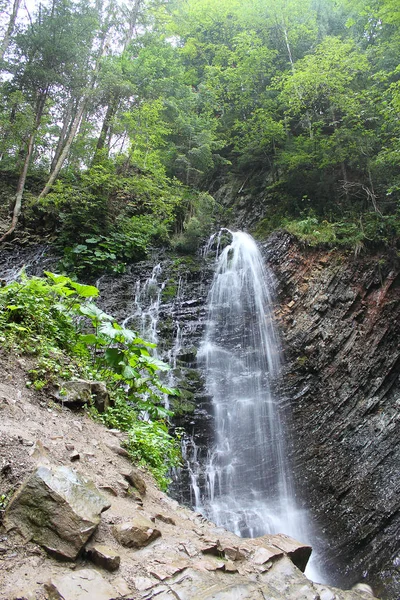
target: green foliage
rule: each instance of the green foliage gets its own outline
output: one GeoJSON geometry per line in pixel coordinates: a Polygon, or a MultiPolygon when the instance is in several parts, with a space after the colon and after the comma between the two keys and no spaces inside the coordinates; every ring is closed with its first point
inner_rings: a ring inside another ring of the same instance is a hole
{"type": "Polygon", "coordinates": [[[1,519],[1,513],[6,509],[9,502],[11,498],[13,493],[13,489],[11,489],[8,493],[4,494],[1,494],[0,492],[0,521],[1,519]]]}
{"type": "Polygon", "coordinates": [[[128,263],[144,259],[151,245],[166,239],[166,230],[164,226],[146,215],[124,219],[120,221],[121,225],[121,231],[111,231],[109,235],[92,235],[86,238],[81,243],[63,248],[64,256],[60,264],[65,271],[74,273],[78,276],[86,276],[108,271],[119,273],[123,272],[128,263]]]}
{"type": "Polygon", "coordinates": [[[92,302],[92,298],[99,295],[96,287],[78,283],[65,276],[46,272],[47,279],[35,277],[30,279],[22,273],[20,282],[14,282],[0,289],[0,340],[4,347],[19,353],[27,353],[36,357],[36,366],[29,371],[30,379],[27,384],[38,390],[64,379],[83,376],[105,381],[115,401],[114,406],[98,418],[109,425],[117,427],[129,433],[128,449],[133,459],[143,462],[151,469],[160,485],[166,487],[168,482],[166,476],[168,469],[179,462],[179,443],[169,435],[166,420],[172,414],[163,407],[163,397],[178,395],[177,391],[164,385],[159,374],[169,369],[168,365],[152,356],[150,351],[156,346],[140,338],[136,332],[121,326],[92,302]]]}
{"type": "Polygon", "coordinates": [[[325,220],[321,222],[315,217],[311,217],[309,216],[304,219],[296,221],[285,221],[283,225],[285,229],[309,245],[314,246],[320,244],[330,244],[336,242],[336,238],[334,226],[332,224],[325,220]]]}
{"type": "Polygon", "coordinates": [[[182,232],[176,235],[172,240],[172,246],[177,251],[186,254],[195,254],[203,241],[210,235],[212,226],[219,214],[220,208],[213,198],[208,193],[201,193],[191,197],[189,204],[186,208],[186,217],[182,226],[182,232]]]}
{"type": "Polygon", "coordinates": [[[282,219],[282,227],[294,235],[309,246],[326,245],[333,247],[337,246],[351,249],[358,253],[362,249],[368,247],[373,248],[382,247],[397,247],[400,239],[400,215],[384,215],[375,212],[363,214],[360,219],[352,221],[351,217],[344,221],[330,222],[318,219],[314,214],[298,220],[282,219]]]}
{"type": "MultiPolygon", "coordinates": [[[[4,173],[22,173],[27,146],[33,145],[28,174],[29,193],[24,196],[25,225],[38,232],[57,232],[57,243],[64,254],[63,269],[85,277],[107,270],[121,272],[127,262],[142,258],[157,238],[181,251],[194,253],[212,225],[210,215],[218,221],[218,210],[199,197],[206,189],[217,198],[228,185],[239,193],[223,201],[228,222],[239,204],[250,213],[254,197],[264,220],[257,233],[262,236],[278,217],[296,221],[305,207],[314,210],[319,222],[296,226],[300,235],[314,235],[300,231],[310,225],[328,244],[353,222],[358,234],[346,232],[346,238],[390,238],[389,221],[395,216],[400,195],[399,126],[400,89],[398,56],[400,52],[399,11],[396,0],[301,0],[196,0],[140,3],[138,15],[132,12],[134,6],[90,4],[85,0],[61,0],[53,5],[46,3],[31,14],[32,22],[19,18],[2,65],[0,116],[0,167],[4,173]],[[65,149],[69,149],[60,176],[46,197],[37,199],[38,188],[65,149]],[[373,210],[388,220],[375,226],[368,216],[373,210]],[[74,129],[75,117],[84,108],[80,126],[74,129]],[[322,222],[343,224],[334,230],[322,222]]],[[[1,214],[6,221],[10,210],[4,199],[1,214]]]]}
{"type": "Polygon", "coordinates": [[[179,438],[175,438],[170,435],[165,420],[139,420],[137,411],[132,404],[118,395],[115,401],[115,405],[111,407],[102,415],[97,416],[108,427],[117,428],[128,433],[128,439],[124,444],[133,461],[147,467],[153,474],[161,489],[166,490],[170,481],[167,475],[170,468],[178,466],[181,460],[179,438]]]}

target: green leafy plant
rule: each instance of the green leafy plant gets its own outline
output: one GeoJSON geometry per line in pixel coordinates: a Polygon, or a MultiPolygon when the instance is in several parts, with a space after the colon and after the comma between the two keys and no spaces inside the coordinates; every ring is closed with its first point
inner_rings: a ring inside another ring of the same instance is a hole
{"type": "Polygon", "coordinates": [[[6,347],[20,353],[27,353],[36,357],[36,366],[29,371],[30,378],[27,384],[38,390],[66,379],[83,376],[105,381],[115,403],[104,415],[98,415],[94,408],[90,408],[92,415],[108,425],[129,432],[128,450],[133,459],[147,465],[160,485],[165,489],[168,484],[167,473],[170,467],[178,464],[180,455],[179,444],[168,432],[168,419],[172,413],[163,406],[163,397],[177,395],[177,390],[167,387],[162,381],[160,374],[168,370],[170,366],[151,355],[155,345],[142,339],[137,333],[118,324],[113,317],[101,310],[92,300],[99,294],[96,287],[78,283],[65,276],[46,272],[46,278],[28,278],[22,272],[20,281],[12,283],[0,289],[0,339],[6,347]]]}

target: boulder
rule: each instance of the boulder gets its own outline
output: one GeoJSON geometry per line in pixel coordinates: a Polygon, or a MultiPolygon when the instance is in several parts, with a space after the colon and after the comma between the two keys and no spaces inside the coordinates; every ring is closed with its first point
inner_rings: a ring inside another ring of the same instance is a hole
{"type": "Polygon", "coordinates": [[[108,500],[98,491],[93,482],[88,481],[69,468],[64,466],[59,467],[39,465],[36,469],[22,485],[12,498],[6,510],[5,523],[7,528],[16,527],[26,538],[31,539],[57,557],[69,560],[74,560],[97,527],[100,521],[101,513],[110,507],[108,500]]]}
{"type": "Polygon", "coordinates": [[[62,576],[53,578],[45,584],[48,600],[110,600],[114,599],[119,595],[115,588],[96,571],[88,569],[84,569],[62,576]]]}
{"type": "Polygon", "coordinates": [[[115,538],[122,545],[131,548],[141,548],[147,545],[157,538],[161,536],[161,532],[155,528],[153,522],[141,515],[137,515],[128,522],[123,523],[113,526],[112,531],[115,538]]]}
{"type": "Polygon", "coordinates": [[[104,382],[79,379],[78,380],[68,381],[63,381],[54,396],[57,400],[68,406],[81,406],[93,404],[96,409],[102,413],[110,406],[110,397],[104,382]]]}

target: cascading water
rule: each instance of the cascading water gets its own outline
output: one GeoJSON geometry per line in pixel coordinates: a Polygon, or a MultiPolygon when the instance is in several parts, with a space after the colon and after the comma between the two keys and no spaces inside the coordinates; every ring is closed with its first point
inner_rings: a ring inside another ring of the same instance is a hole
{"type": "Polygon", "coordinates": [[[214,522],[243,537],[253,537],[271,533],[285,533],[303,541],[307,541],[304,514],[296,508],[285,452],[284,429],[277,396],[273,391],[276,387],[280,369],[280,350],[271,312],[271,277],[255,242],[251,236],[242,232],[229,232],[233,240],[217,257],[216,271],[208,299],[208,316],[205,334],[198,357],[204,366],[207,390],[211,396],[214,415],[214,442],[203,468],[202,485],[196,480],[196,509],[214,522]]]}

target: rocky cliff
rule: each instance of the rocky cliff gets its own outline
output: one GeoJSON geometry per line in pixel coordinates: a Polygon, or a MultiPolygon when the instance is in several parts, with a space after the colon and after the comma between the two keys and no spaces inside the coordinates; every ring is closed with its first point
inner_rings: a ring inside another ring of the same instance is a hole
{"type": "MultiPolygon", "coordinates": [[[[277,294],[276,311],[286,358],[281,391],[291,431],[290,457],[297,489],[298,501],[307,507],[314,522],[321,566],[330,582],[347,587],[362,579],[370,581],[384,598],[393,599],[400,596],[399,579],[399,430],[398,426],[400,297],[398,269],[390,256],[384,254],[357,257],[338,251],[305,248],[288,234],[280,232],[272,236],[264,246],[266,259],[276,278],[277,294]]],[[[211,279],[211,264],[197,263],[162,261],[164,287],[159,308],[158,337],[166,356],[171,351],[178,331],[180,338],[175,372],[187,390],[194,409],[178,418],[190,435],[186,451],[192,469],[198,468],[198,483],[202,484],[201,462],[206,450],[212,417],[208,398],[202,383],[201,365],[197,364],[194,347],[199,345],[204,326],[206,298],[211,279]],[[179,294],[165,292],[180,280],[179,294]]],[[[105,307],[111,312],[117,310],[121,318],[132,312],[135,280],[145,281],[151,270],[147,264],[118,279],[106,278],[101,282],[106,298],[105,307]]],[[[190,476],[184,469],[173,489],[174,496],[190,504],[190,476]]]]}
{"type": "Polygon", "coordinates": [[[286,358],[282,392],[292,407],[292,436],[291,457],[299,496],[309,508],[325,538],[321,561],[336,583],[349,584],[354,577],[366,577],[383,597],[393,599],[400,597],[400,480],[399,476],[400,408],[400,284],[399,269],[388,254],[357,257],[342,252],[305,249],[289,235],[280,233],[271,237],[265,245],[266,257],[275,274],[278,285],[278,314],[286,358]]]}
{"type": "MultiPolygon", "coordinates": [[[[393,259],[385,254],[357,257],[337,251],[304,248],[287,233],[274,234],[263,246],[266,258],[275,275],[278,295],[276,309],[286,361],[282,381],[282,400],[290,416],[290,454],[299,502],[309,510],[317,535],[318,559],[332,584],[348,588],[361,579],[370,582],[380,597],[392,600],[400,597],[399,564],[399,406],[399,357],[400,299],[398,270],[393,259]]],[[[188,433],[186,458],[193,459],[193,442],[198,462],[207,445],[210,419],[209,402],[202,379],[201,365],[196,364],[196,352],[204,327],[206,299],[212,273],[212,264],[202,261],[157,257],[153,260],[133,267],[123,276],[102,278],[98,283],[103,295],[103,307],[121,320],[135,316],[128,326],[144,318],[158,339],[162,355],[173,363],[173,373],[185,391],[177,408],[177,424],[186,426],[188,433]],[[161,269],[153,269],[160,262],[161,269]]],[[[176,498],[190,504],[190,474],[184,470],[172,490],[176,498]]],[[[69,460],[67,455],[59,455],[57,461],[69,460]]]]}

